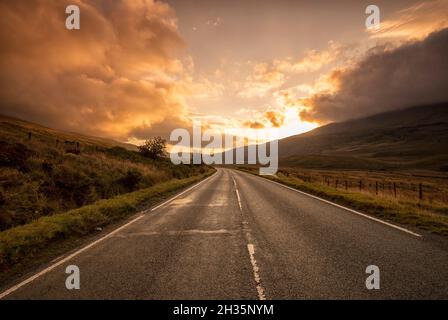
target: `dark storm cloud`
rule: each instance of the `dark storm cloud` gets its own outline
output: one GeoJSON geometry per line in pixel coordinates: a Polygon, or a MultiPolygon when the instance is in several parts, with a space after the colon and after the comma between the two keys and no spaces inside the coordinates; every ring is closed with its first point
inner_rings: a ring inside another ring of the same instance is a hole
{"type": "Polygon", "coordinates": [[[352,67],[333,71],[330,75],[330,81],[336,89],[331,93],[318,93],[301,102],[309,108],[301,113],[301,119],[321,122],[338,121],[370,115],[411,106],[448,101],[448,28],[431,34],[424,40],[405,44],[397,48],[377,47],[369,52],[364,59],[352,67]]]}

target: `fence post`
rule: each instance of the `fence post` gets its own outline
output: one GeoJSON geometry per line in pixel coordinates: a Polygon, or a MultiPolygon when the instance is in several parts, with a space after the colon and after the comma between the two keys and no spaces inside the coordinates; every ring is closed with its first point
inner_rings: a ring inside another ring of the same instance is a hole
{"type": "Polygon", "coordinates": [[[423,200],[423,196],[422,183],[419,183],[419,199],[422,200],[423,200]]]}
{"type": "Polygon", "coordinates": [[[375,186],[375,192],[377,196],[378,194],[378,181],[376,181],[375,186]]]}
{"type": "Polygon", "coordinates": [[[393,184],[394,194],[395,199],[397,196],[396,182],[394,182],[393,184]]]}
{"type": "Polygon", "coordinates": [[[345,189],[347,192],[348,188],[348,183],[346,179],[345,184],[345,189]]]}
{"type": "Polygon", "coordinates": [[[338,187],[338,180],[337,178],[335,184],[337,190],[338,187]]]}
{"type": "Polygon", "coordinates": [[[359,183],[359,189],[361,192],[362,188],[362,180],[360,180],[359,183]]]}

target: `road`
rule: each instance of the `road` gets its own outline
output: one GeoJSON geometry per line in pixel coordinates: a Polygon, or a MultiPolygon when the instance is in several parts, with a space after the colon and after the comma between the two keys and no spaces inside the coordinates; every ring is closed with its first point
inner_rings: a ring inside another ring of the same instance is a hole
{"type": "Polygon", "coordinates": [[[27,282],[12,289],[4,299],[321,299],[448,298],[448,252],[424,237],[419,237],[300,193],[262,178],[237,171],[219,168],[216,174],[173,199],[138,216],[135,220],[97,242],[50,267],[27,282]],[[80,268],[81,290],[67,290],[65,268],[70,264],[80,268]],[[367,265],[377,265],[380,271],[380,290],[368,290],[365,286],[367,265]]]}

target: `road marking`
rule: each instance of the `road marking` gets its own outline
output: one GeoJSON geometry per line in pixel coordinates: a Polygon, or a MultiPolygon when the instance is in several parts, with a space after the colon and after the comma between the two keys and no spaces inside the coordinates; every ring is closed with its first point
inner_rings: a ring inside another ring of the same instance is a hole
{"type": "Polygon", "coordinates": [[[158,231],[136,232],[128,232],[125,234],[120,234],[113,236],[116,238],[124,238],[139,237],[158,236],[162,235],[163,236],[176,236],[204,234],[209,234],[213,235],[218,234],[224,234],[229,235],[234,234],[238,232],[238,230],[219,229],[215,230],[206,230],[192,229],[190,230],[182,230],[158,231]]]}
{"type": "Polygon", "coordinates": [[[176,199],[187,192],[207,181],[214,176],[214,174],[204,180],[203,180],[189,188],[180,193],[159,205],[155,207],[150,210],[152,212],[169,203],[176,199]]]}
{"type": "Polygon", "coordinates": [[[417,237],[421,237],[423,236],[419,234],[405,228],[396,225],[368,215],[352,209],[343,206],[327,200],[321,198],[313,195],[288,186],[269,179],[263,179],[270,182],[291,190],[302,194],[321,201],[334,206],[345,210],[355,214],[371,220],[388,226],[392,228],[396,229],[414,236],[417,237]]]}
{"type": "MultiPolygon", "coordinates": [[[[143,214],[147,211],[143,211],[139,216],[122,226],[116,229],[97,240],[89,244],[46,268],[23,281],[6,290],[0,294],[0,300],[35,280],[51,271],[62,264],[70,260],[101,242],[113,236],[127,227],[141,219],[146,215],[143,214]]],[[[201,184],[211,178],[214,174],[213,175],[204,180],[203,180],[196,184],[179,194],[167,201],[156,207],[151,210],[152,211],[171,201],[175,199],[181,195],[201,184]]]]}
{"type": "Polygon", "coordinates": [[[99,243],[119,232],[130,225],[143,218],[145,216],[142,214],[129,222],[108,234],[73,253],[68,256],[34,275],[14,286],[8,289],[0,294],[0,300],[12,293],[16,291],[22,287],[28,284],[66,262],[77,256],[81,253],[89,249],[99,243]]]}
{"type": "Polygon", "coordinates": [[[248,223],[244,218],[242,207],[241,200],[237,186],[236,181],[232,175],[233,184],[234,182],[235,191],[237,196],[239,207],[241,213],[242,219],[243,232],[247,243],[247,247],[253,271],[254,280],[255,282],[259,300],[266,300],[265,290],[261,283],[261,278],[259,272],[259,268],[257,262],[255,258],[255,246],[251,243],[253,240],[248,223]]]}
{"type": "Polygon", "coordinates": [[[238,189],[234,190],[236,191],[237,199],[238,199],[238,203],[240,211],[242,211],[242,206],[240,197],[238,189]]]}
{"type": "Polygon", "coordinates": [[[259,268],[257,264],[257,262],[255,258],[255,248],[253,244],[247,244],[247,248],[249,253],[250,259],[252,266],[254,277],[254,279],[256,283],[256,287],[258,294],[259,300],[266,300],[265,291],[262,285],[261,284],[261,279],[259,273],[259,268]]]}
{"type": "Polygon", "coordinates": [[[239,208],[241,212],[242,210],[242,205],[241,200],[237,186],[235,179],[234,179],[232,175],[232,179],[234,184],[235,190],[237,197],[239,208]]]}

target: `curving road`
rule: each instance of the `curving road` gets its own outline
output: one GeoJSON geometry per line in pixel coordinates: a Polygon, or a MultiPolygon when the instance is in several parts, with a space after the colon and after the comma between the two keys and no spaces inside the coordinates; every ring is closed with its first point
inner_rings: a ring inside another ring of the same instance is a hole
{"type": "Polygon", "coordinates": [[[134,220],[98,241],[45,269],[39,274],[0,296],[6,299],[319,299],[448,298],[448,253],[430,240],[365,217],[261,178],[237,171],[219,168],[216,174],[173,199],[137,216],[134,220]],[[65,268],[69,265],[79,266],[81,276],[81,290],[67,290],[65,268]],[[380,270],[380,290],[368,290],[365,285],[367,275],[365,271],[368,265],[377,265],[380,270]]]}

